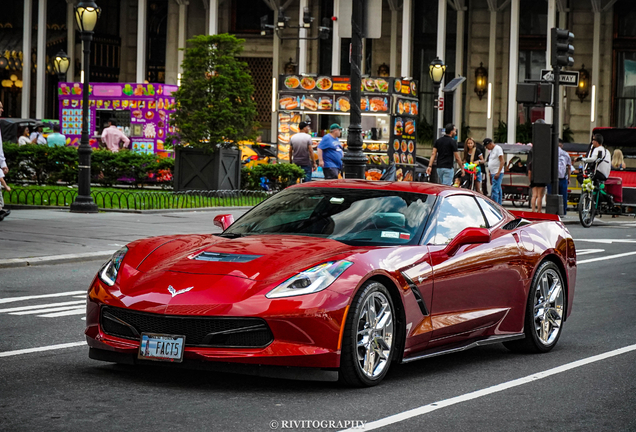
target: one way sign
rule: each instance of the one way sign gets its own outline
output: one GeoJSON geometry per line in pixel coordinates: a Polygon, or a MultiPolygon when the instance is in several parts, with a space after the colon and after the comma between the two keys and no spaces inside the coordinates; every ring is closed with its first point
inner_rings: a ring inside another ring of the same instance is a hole
{"type": "MultiPolygon", "coordinates": [[[[560,71],[560,85],[567,86],[577,87],[579,82],[579,72],[567,71],[560,71]]],[[[541,81],[553,82],[554,78],[552,70],[548,69],[541,69],[541,81]]]]}

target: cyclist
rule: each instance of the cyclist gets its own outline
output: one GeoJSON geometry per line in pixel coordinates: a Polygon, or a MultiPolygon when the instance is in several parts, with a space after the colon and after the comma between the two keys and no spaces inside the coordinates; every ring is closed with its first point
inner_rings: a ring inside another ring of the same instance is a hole
{"type": "Polygon", "coordinates": [[[605,181],[609,176],[611,169],[611,157],[610,152],[605,149],[603,145],[604,139],[601,134],[594,134],[592,140],[592,148],[584,162],[589,163],[595,163],[593,178],[592,179],[596,185],[597,185],[605,181]]]}

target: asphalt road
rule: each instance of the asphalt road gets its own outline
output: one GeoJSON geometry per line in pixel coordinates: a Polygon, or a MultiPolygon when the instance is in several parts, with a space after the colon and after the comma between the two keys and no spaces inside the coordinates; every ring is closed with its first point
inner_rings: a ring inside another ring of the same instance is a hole
{"type": "Polygon", "coordinates": [[[20,350],[83,341],[82,296],[101,262],[97,261],[0,270],[0,431],[148,430],[237,431],[300,430],[343,430],[346,421],[366,422],[367,430],[381,420],[388,424],[379,430],[394,431],[430,430],[435,431],[636,431],[636,265],[636,226],[568,227],[576,240],[580,263],[573,312],[554,351],[544,355],[514,355],[498,344],[404,365],[394,365],[382,385],[368,389],[345,389],[336,383],[295,381],[155,367],[145,368],[112,365],[88,359],[86,345],[39,352],[14,352],[20,350]],[[67,303],[56,312],[18,313],[35,311],[30,306],[50,303],[67,303]],[[57,297],[17,298],[65,293],[57,297]],[[620,353],[613,351],[626,347],[632,350],[620,353]],[[573,363],[587,358],[588,364],[573,363]]]}

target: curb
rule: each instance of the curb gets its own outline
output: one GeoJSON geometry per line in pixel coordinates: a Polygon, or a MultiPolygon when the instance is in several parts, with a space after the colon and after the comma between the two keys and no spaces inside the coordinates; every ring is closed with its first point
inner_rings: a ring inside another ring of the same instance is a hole
{"type": "MultiPolygon", "coordinates": [[[[225,210],[243,210],[252,208],[256,206],[237,206],[231,207],[214,207],[192,208],[168,209],[137,210],[131,209],[98,209],[98,212],[113,213],[151,214],[173,213],[188,212],[217,212],[225,210]]],[[[65,210],[70,212],[70,207],[58,206],[52,206],[18,205],[15,204],[11,205],[6,205],[5,208],[12,210],[65,210]]]]}
{"type": "Polygon", "coordinates": [[[9,268],[56,264],[104,259],[110,258],[116,250],[105,251],[76,254],[69,254],[49,256],[5,259],[0,260],[0,268],[9,268]]]}

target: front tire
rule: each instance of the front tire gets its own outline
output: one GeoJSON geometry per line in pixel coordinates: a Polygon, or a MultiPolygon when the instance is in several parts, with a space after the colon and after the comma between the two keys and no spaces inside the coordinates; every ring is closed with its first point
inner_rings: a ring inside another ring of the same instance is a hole
{"type": "Polygon", "coordinates": [[[378,385],[388,372],[395,350],[397,330],[396,332],[395,309],[388,289],[379,282],[371,281],[363,285],[353,299],[346,321],[343,337],[341,356],[340,381],[347,385],[355,387],[368,387],[378,385]]]}
{"type": "Polygon", "coordinates": [[[582,226],[588,228],[592,226],[596,211],[596,208],[592,193],[586,192],[581,195],[578,205],[579,218],[582,226]]]}
{"type": "Polygon", "coordinates": [[[503,343],[507,348],[514,352],[543,353],[550,351],[557,343],[562,331],[565,308],[565,286],[562,275],[558,267],[552,261],[546,261],[541,264],[534,276],[529,294],[526,309],[524,327],[525,339],[503,343]]]}

